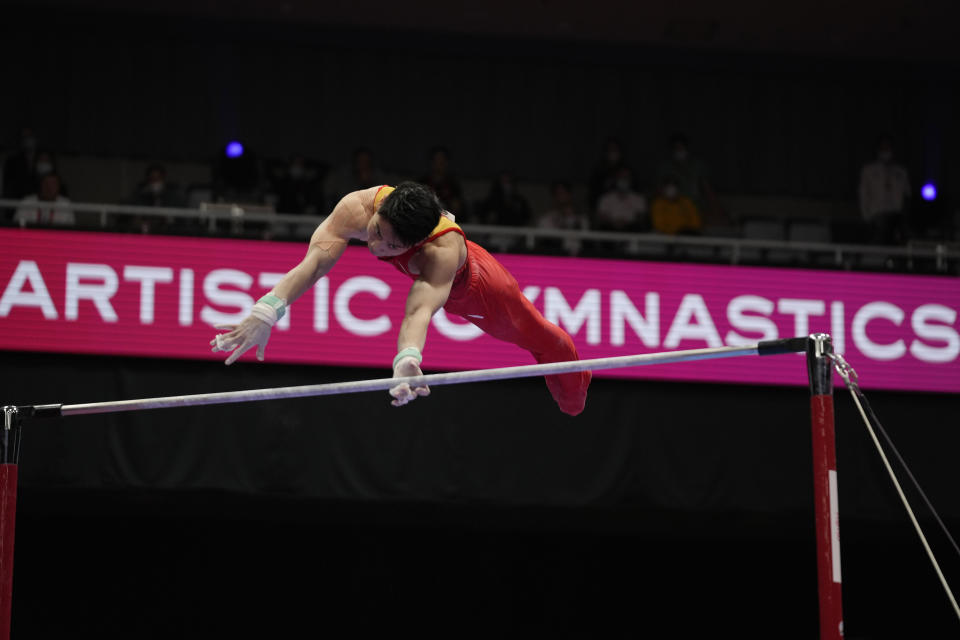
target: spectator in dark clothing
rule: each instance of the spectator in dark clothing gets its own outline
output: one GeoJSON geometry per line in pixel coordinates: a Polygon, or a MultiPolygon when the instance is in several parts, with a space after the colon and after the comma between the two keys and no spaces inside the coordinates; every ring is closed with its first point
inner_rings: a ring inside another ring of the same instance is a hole
{"type": "MultiPolygon", "coordinates": [[[[569,182],[557,181],[551,187],[552,205],[550,209],[539,216],[536,226],[542,229],[574,231],[584,231],[589,229],[589,217],[579,209],[574,199],[572,186],[569,182]]],[[[540,241],[539,249],[549,252],[562,252],[571,255],[576,255],[580,253],[582,245],[581,239],[574,237],[552,238],[540,241]]]]}
{"type": "Polygon", "coordinates": [[[38,185],[36,171],[37,149],[37,141],[32,128],[25,127],[20,131],[19,149],[14,153],[6,158],[3,168],[3,186],[2,197],[8,199],[19,199],[36,192],[38,185]]]}
{"type": "Polygon", "coordinates": [[[584,231],[589,229],[589,218],[577,205],[574,199],[572,185],[566,181],[555,181],[551,187],[552,205],[550,209],[539,216],[536,226],[546,229],[578,230],[584,231]]]}
{"type": "Polygon", "coordinates": [[[660,184],[669,179],[674,181],[678,189],[680,195],[690,199],[701,211],[710,205],[713,196],[713,192],[708,179],[707,168],[700,160],[691,154],[689,142],[686,136],[681,133],[674,133],[670,139],[670,155],[662,161],[658,168],[657,179],[660,184]]]}
{"type": "MultiPolygon", "coordinates": [[[[128,204],[138,206],[179,208],[185,206],[186,199],[177,186],[169,181],[165,167],[159,164],[149,165],[145,172],[144,178],[139,184],[134,192],[127,200],[128,204]]],[[[117,226],[123,230],[142,233],[155,233],[162,230],[169,231],[176,225],[184,226],[188,224],[171,216],[163,217],[152,215],[135,215],[118,220],[117,226]]]]}
{"type": "Polygon", "coordinates": [[[216,202],[244,204],[262,204],[264,200],[264,185],[260,162],[255,153],[246,150],[242,150],[229,155],[226,151],[219,156],[214,166],[214,198],[216,202]]]}
{"type": "Polygon", "coordinates": [[[49,174],[57,172],[57,164],[53,153],[48,150],[41,150],[37,152],[34,168],[34,174],[37,182],[45,176],[49,174]]]}
{"type": "MultiPolygon", "coordinates": [[[[57,173],[58,169],[55,156],[52,151],[42,149],[14,155],[9,158],[10,177],[11,183],[8,191],[7,176],[5,171],[4,190],[4,197],[15,199],[14,193],[23,192],[23,196],[37,193],[41,179],[46,175],[57,173]],[[32,157],[32,163],[27,167],[21,163],[32,157]]],[[[61,183],[60,193],[67,195],[66,185],[61,183]]]]}
{"type": "Polygon", "coordinates": [[[148,167],[145,173],[144,179],[138,186],[136,190],[129,200],[130,204],[141,206],[168,207],[185,207],[185,198],[177,186],[168,180],[167,172],[164,166],[157,164],[148,167]]]}
{"type": "Polygon", "coordinates": [[[366,147],[360,147],[355,150],[350,165],[342,166],[331,172],[326,181],[326,186],[324,190],[329,199],[326,213],[332,210],[343,196],[353,192],[376,186],[386,184],[387,180],[383,172],[379,167],[374,152],[366,147]]]}
{"type": "Polygon", "coordinates": [[[603,195],[616,189],[618,174],[623,167],[629,168],[623,156],[621,144],[616,139],[610,138],[605,143],[602,157],[592,172],[588,187],[588,205],[591,212],[596,210],[600,199],[603,195]]]}
{"type": "Polygon", "coordinates": [[[499,174],[492,184],[488,195],[476,205],[476,211],[473,217],[479,224],[510,226],[530,226],[532,219],[532,212],[529,203],[525,197],[518,192],[514,175],[505,171],[499,174]]]}
{"type": "Polygon", "coordinates": [[[309,162],[301,155],[294,155],[275,178],[274,187],[277,198],[276,208],[279,212],[312,215],[324,215],[328,212],[322,210],[324,206],[324,198],[322,182],[323,174],[322,168],[313,163],[309,162]]]}
{"type": "Polygon", "coordinates": [[[435,192],[445,209],[456,216],[463,215],[465,211],[462,188],[458,179],[450,168],[450,153],[445,147],[434,147],[430,153],[430,166],[428,174],[418,180],[428,186],[435,192]]]}
{"type": "Polygon", "coordinates": [[[911,195],[911,184],[906,167],[895,160],[892,139],[886,135],[878,141],[875,160],[864,164],[861,170],[859,186],[859,203],[862,215],[870,230],[868,241],[879,244],[893,245],[906,243],[908,235],[907,211],[911,195]]]}
{"type": "MultiPolygon", "coordinates": [[[[42,149],[35,152],[32,170],[33,181],[28,190],[28,195],[39,192],[40,187],[40,183],[45,176],[52,174],[58,174],[58,167],[55,155],[52,151],[42,149]]],[[[64,196],[69,195],[67,185],[58,175],[60,186],[59,193],[64,196]]]]}

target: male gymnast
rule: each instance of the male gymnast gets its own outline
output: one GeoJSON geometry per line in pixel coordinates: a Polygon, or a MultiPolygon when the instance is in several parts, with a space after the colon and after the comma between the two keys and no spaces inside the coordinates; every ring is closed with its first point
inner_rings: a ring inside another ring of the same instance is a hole
{"type": "MultiPolygon", "coordinates": [[[[539,363],[575,360],[579,358],[572,339],[564,330],[546,320],[523,295],[514,277],[482,247],[467,239],[464,232],[443,209],[435,194],[427,186],[405,181],[396,187],[380,186],[354,192],[344,196],[313,234],[305,257],[253,306],[250,315],[238,325],[218,327],[229,332],[217,335],[210,343],[213,351],[232,352],[225,362],[228,366],[256,345],[258,360],[262,361],[272,326],[284,315],[285,309],[333,268],[351,239],[365,242],[373,255],[388,262],[413,279],[398,337],[398,352],[393,362],[393,378],[422,376],[420,365],[430,319],[441,308],[466,319],[493,337],[514,344],[530,352],[539,363]]],[[[575,416],[583,411],[592,374],[588,371],[545,376],[547,386],[562,412],[575,416]]],[[[431,392],[426,385],[413,388],[405,382],[389,390],[393,406],[401,406],[431,392]]]]}

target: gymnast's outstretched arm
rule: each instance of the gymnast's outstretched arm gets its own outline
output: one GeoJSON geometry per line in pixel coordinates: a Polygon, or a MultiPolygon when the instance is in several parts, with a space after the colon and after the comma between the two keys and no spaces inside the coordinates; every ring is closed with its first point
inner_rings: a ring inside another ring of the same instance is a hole
{"type": "MultiPolygon", "coordinates": [[[[450,293],[458,267],[459,253],[454,243],[444,242],[425,246],[421,255],[420,275],[414,282],[408,294],[404,316],[398,336],[398,353],[394,361],[394,378],[423,375],[420,366],[427,332],[431,318],[445,303],[450,293]]],[[[401,406],[418,397],[429,395],[430,391],[426,385],[413,388],[405,382],[390,389],[390,395],[394,397],[392,406],[401,406]]]]}
{"type": "Polygon", "coordinates": [[[228,331],[216,336],[210,343],[213,351],[233,351],[224,363],[230,365],[249,349],[257,347],[257,359],[263,361],[272,326],[285,314],[286,308],[331,270],[344,252],[350,239],[362,237],[366,224],[366,217],[359,192],[354,192],[341,199],[332,212],[318,227],[312,235],[305,257],[282,278],[273,289],[256,303],[248,316],[238,325],[220,325],[215,328],[228,331]]]}

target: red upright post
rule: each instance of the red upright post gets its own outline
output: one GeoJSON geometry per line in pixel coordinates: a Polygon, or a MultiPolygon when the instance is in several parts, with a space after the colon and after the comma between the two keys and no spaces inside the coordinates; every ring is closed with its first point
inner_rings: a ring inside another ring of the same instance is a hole
{"type": "Polygon", "coordinates": [[[10,636],[12,596],[15,522],[17,487],[17,465],[19,452],[20,422],[17,407],[5,405],[3,430],[0,434],[0,640],[8,640],[10,636]]]}
{"type": "Polygon", "coordinates": [[[12,588],[17,481],[17,464],[0,464],[0,639],[5,640],[9,638],[11,622],[12,588]]]}
{"type": "Polygon", "coordinates": [[[811,412],[818,577],[821,640],[839,640],[843,638],[837,478],[835,447],[832,364],[829,355],[833,352],[830,336],[823,334],[810,335],[807,351],[807,360],[811,394],[811,412]]]}

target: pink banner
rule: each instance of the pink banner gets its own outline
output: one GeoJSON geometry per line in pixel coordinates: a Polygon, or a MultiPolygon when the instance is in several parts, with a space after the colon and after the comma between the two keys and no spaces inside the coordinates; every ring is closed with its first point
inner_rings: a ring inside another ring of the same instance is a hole
{"type": "MultiPolygon", "coordinates": [[[[832,334],[835,346],[858,372],[864,388],[960,392],[958,313],[960,292],[956,278],[551,257],[505,255],[500,257],[538,309],[572,335],[583,358],[743,344],[820,332],[832,334]]],[[[225,357],[208,351],[214,324],[236,323],[246,315],[252,303],[303,257],[306,245],[256,241],[8,229],[0,229],[0,349],[206,359],[225,357]]],[[[267,361],[381,367],[388,376],[410,280],[360,247],[350,247],[333,271],[295,303],[275,330],[266,351],[267,361]]],[[[806,384],[806,367],[802,355],[726,359],[598,372],[602,376],[770,384],[806,384]]],[[[484,335],[461,319],[441,312],[435,316],[425,351],[424,368],[432,371],[476,369],[530,363],[533,359],[524,351],[484,335]]],[[[236,365],[255,359],[252,350],[236,365]]]]}

